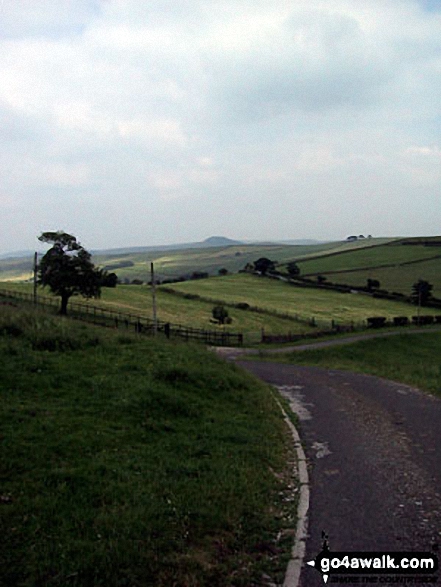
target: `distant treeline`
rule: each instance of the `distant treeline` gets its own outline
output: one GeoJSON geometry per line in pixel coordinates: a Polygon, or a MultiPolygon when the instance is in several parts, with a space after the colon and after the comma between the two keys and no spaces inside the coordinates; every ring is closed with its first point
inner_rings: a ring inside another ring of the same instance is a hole
{"type": "Polygon", "coordinates": [[[111,271],[117,269],[125,268],[134,266],[134,262],[130,261],[120,261],[120,262],[112,264],[106,265],[102,268],[107,271],[111,271]]]}

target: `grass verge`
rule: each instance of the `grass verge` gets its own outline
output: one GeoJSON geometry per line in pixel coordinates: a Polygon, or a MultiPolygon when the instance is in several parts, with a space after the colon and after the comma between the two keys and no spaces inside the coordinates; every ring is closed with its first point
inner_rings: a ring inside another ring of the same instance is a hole
{"type": "Polygon", "coordinates": [[[292,459],[291,444],[283,418],[269,388],[200,347],[139,338],[36,312],[4,305],[0,306],[1,398],[1,481],[0,584],[22,587],[73,586],[233,586],[265,585],[265,575],[277,583],[282,580],[292,541],[289,529],[294,525],[295,503],[291,502],[293,475],[285,466],[292,459]]]}

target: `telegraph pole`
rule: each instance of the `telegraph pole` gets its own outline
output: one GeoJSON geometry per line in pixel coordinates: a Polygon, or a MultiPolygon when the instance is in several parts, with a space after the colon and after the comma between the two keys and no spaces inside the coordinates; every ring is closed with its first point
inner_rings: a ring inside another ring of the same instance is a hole
{"type": "Polygon", "coordinates": [[[154,265],[152,261],[151,263],[151,279],[152,293],[153,315],[153,331],[155,336],[157,332],[157,317],[156,296],[156,287],[154,269],[154,265]]]}
{"type": "Polygon", "coordinates": [[[417,320],[418,326],[420,326],[420,322],[421,306],[421,297],[422,293],[421,288],[421,279],[420,277],[419,284],[418,293],[418,297],[417,320]]]}
{"type": "Polygon", "coordinates": [[[34,257],[34,266],[33,287],[33,299],[34,305],[37,305],[37,260],[38,254],[39,253],[35,252],[34,257]]]}

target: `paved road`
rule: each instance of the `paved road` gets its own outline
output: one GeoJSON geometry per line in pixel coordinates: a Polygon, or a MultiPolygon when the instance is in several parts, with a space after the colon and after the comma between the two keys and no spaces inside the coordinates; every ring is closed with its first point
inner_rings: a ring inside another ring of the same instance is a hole
{"type": "MultiPolygon", "coordinates": [[[[300,432],[309,464],[311,491],[309,518],[309,535],[306,545],[306,560],[312,560],[322,548],[322,531],[327,532],[332,551],[429,551],[441,541],[441,401],[409,387],[375,377],[310,367],[247,361],[238,364],[278,388],[291,402],[300,419],[300,432]]],[[[303,587],[323,584],[320,574],[314,569],[304,565],[300,583],[303,587]]]]}

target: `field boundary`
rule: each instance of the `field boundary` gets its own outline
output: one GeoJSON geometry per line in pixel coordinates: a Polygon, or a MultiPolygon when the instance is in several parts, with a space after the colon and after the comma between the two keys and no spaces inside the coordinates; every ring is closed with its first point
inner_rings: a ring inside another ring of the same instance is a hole
{"type": "Polygon", "coordinates": [[[239,302],[230,302],[201,295],[183,292],[177,290],[167,285],[168,286],[160,286],[160,291],[186,299],[193,299],[199,301],[211,303],[250,312],[271,316],[288,320],[298,323],[315,326],[316,323],[314,318],[303,318],[296,314],[291,314],[250,305],[246,304],[247,307],[243,307],[243,303],[239,302]]]}
{"type": "MultiPolygon", "coordinates": [[[[223,332],[195,328],[158,320],[154,322],[151,318],[138,314],[125,313],[118,310],[107,309],[99,306],[70,301],[68,307],[70,317],[109,327],[130,329],[140,334],[151,335],[161,333],[168,338],[175,337],[188,341],[192,340],[202,342],[208,345],[225,346],[243,346],[243,333],[223,332]]],[[[19,300],[39,306],[54,308],[59,306],[59,300],[53,297],[37,295],[36,300],[32,294],[5,289],[0,289],[0,296],[7,298],[19,300]]]]}
{"type": "Polygon", "coordinates": [[[398,263],[391,263],[361,267],[353,268],[349,269],[331,270],[327,270],[320,272],[306,273],[301,276],[304,277],[308,277],[318,275],[318,274],[323,275],[344,274],[348,273],[373,270],[387,268],[406,266],[414,264],[419,264],[424,262],[429,261],[435,260],[441,258],[440,254],[434,256],[415,260],[398,263]]]}

